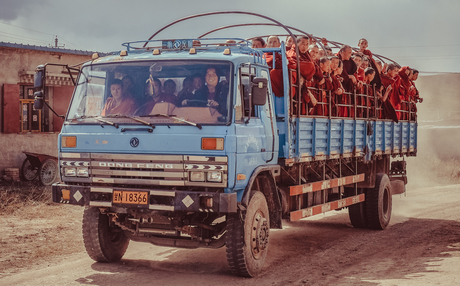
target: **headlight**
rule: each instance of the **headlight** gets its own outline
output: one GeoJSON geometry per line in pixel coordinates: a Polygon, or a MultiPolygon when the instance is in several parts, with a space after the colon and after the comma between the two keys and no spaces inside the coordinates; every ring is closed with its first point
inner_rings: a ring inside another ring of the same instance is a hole
{"type": "Polygon", "coordinates": [[[221,172],[217,172],[211,171],[213,172],[208,172],[207,175],[207,181],[212,182],[222,182],[222,174],[221,172]]]}
{"type": "Polygon", "coordinates": [[[64,175],[67,177],[75,177],[76,175],[76,168],[72,167],[68,167],[64,168],[64,175]]]}
{"type": "Polygon", "coordinates": [[[77,176],[80,177],[89,177],[89,175],[88,168],[86,167],[78,167],[77,170],[77,176]]]}
{"type": "Polygon", "coordinates": [[[193,181],[204,182],[205,180],[204,172],[198,171],[194,171],[190,172],[190,181],[193,181]]]}

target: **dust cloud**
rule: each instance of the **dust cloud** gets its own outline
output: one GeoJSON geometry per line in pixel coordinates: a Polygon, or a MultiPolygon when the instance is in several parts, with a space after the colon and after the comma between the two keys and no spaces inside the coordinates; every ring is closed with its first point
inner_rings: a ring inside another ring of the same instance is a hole
{"type": "Polygon", "coordinates": [[[408,189],[460,183],[460,74],[442,74],[444,75],[424,76],[420,76],[416,83],[420,95],[423,99],[423,103],[417,104],[418,112],[418,141],[417,156],[408,158],[407,157],[408,189]]]}

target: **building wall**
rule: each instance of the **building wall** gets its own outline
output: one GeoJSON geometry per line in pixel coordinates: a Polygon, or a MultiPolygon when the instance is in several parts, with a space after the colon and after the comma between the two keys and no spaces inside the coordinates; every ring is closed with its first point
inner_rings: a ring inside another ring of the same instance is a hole
{"type": "MultiPolygon", "coordinates": [[[[0,91],[4,84],[19,84],[20,80],[20,73],[26,71],[33,72],[38,65],[48,63],[56,63],[72,65],[78,64],[91,59],[91,52],[85,52],[77,51],[73,54],[68,52],[59,52],[59,49],[42,48],[33,46],[33,49],[8,47],[0,46],[0,91]]],[[[12,134],[0,133],[0,179],[3,175],[4,168],[15,167],[20,168],[23,161],[26,157],[22,152],[24,151],[57,156],[57,137],[63,121],[53,115],[53,124],[49,127],[55,132],[25,133],[16,133],[12,134]]],[[[52,91],[53,96],[50,100],[50,105],[57,110],[58,114],[65,114],[72,94],[73,86],[54,86],[52,91]]],[[[63,69],[60,67],[47,66],[47,72],[51,73],[60,74],[63,69]]],[[[0,122],[3,118],[3,93],[0,97],[0,122]]]]}

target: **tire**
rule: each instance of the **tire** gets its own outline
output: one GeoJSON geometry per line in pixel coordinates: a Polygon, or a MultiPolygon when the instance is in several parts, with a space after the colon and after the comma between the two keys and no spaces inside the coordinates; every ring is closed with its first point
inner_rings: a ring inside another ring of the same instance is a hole
{"type": "Polygon", "coordinates": [[[348,210],[350,221],[353,227],[358,228],[367,228],[368,226],[366,208],[365,202],[360,203],[352,205],[348,207],[348,210]]]}
{"type": "Polygon", "coordinates": [[[251,198],[243,220],[242,222],[238,214],[227,216],[227,226],[226,247],[227,259],[230,269],[237,275],[245,277],[253,277],[259,274],[263,267],[268,250],[269,234],[269,228],[270,224],[268,207],[265,197],[261,192],[257,191],[251,198]]]}
{"type": "Polygon", "coordinates": [[[109,225],[109,217],[105,214],[101,213],[98,208],[92,207],[87,207],[84,211],[82,228],[84,245],[89,256],[94,260],[98,262],[115,262],[120,260],[123,256],[129,244],[129,240],[121,228],[115,227],[109,225]]]}
{"type": "Polygon", "coordinates": [[[58,172],[58,166],[56,161],[52,159],[46,159],[41,165],[38,172],[40,182],[45,186],[51,185],[52,183],[56,180],[58,172]]]}
{"type": "Polygon", "coordinates": [[[390,180],[386,174],[380,173],[376,177],[375,188],[367,190],[365,199],[366,203],[366,210],[369,228],[382,230],[386,228],[389,223],[391,218],[392,204],[392,197],[390,180]]]}
{"type": "MultiPolygon", "coordinates": [[[[368,223],[366,207],[366,203],[365,201],[358,204],[350,205],[348,208],[348,212],[350,220],[351,223],[353,227],[358,228],[366,228],[368,227],[368,223]]],[[[355,191],[354,188],[346,188],[345,192],[351,194],[355,195],[355,191]]],[[[363,189],[358,189],[358,194],[359,194],[363,193],[363,189]]]]}
{"type": "Polygon", "coordinates": [[[38,174],[38,168],[34,167],[28,157],[23,162],[22,166],[21,167],[21,177],[26,181],[31,181],[37,178],[38,174]]]}

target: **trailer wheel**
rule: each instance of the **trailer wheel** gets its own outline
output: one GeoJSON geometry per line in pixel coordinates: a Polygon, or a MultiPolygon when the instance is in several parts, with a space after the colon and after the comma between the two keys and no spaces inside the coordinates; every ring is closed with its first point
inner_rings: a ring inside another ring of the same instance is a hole
{"type": "Polygon", "coordinates": [[[375,187],[367,190],[365,199],[366,203],[366,210],[368,222],[368,227],[374,229],[378,229],[382,230],[386,228],[390,222],[392,207],[392,199],[391,186],[390,181],[387,175],[383,173],[378,173],[376,177],[375,187]]]}
{"type": "Polygon", "coordinates": [[[38,174],[38,168],[32,165],[32,162],[28,159],[30,158],[26,158],[23,162],[21,169],[21,174],[23,179],[27,181],[31,181],[37,178],[38,174]]]}
{"type": "Polygon", "coordinates": [[[230,268],[236,275],[247,277],[253,277],[259,274],[263,267],[268,250],[269,234],[269,225],[270,227],[268,206],[265,197],[261,192],[256,191],[250,200],[248,207],[244,216],[244,221],[241,220],[238,214],[227,216],[227,225],[226,246],[227,260],[230,268]]]}
{"type": "MultiPolygon", "coordinates": [[[[350,220],[350,221],[353,227],[358,228],[367,228],[368,226],[367,214],[366,209],[366,203],[365,201],[358,204],[350,205],[348,208],[348,212],[350,220]]],[[[361,194],[363,191],[363,189],[358,189],[358,194],[361,194]]],[[[354,187],[353,190],[354,192],[354,187]]]]}
{"type": "Polygon", "coordinates": [[[109,225],[109,217],[105,214],[101,213],[98,208],[91,207],[84,210],[82,230],[84,243],[88,255],[94,260],[98,262],[115,262],[120,260],[123,256],[129,244],[129,240],[121,228],[109,225]]]}
{"type": "Polygon", "coordinates": [[[39,179],[42,184],[46,186],[50,185],[56,180],[58,172],[58,166],[55,160],[51,159],[46,159],[41,165],[38,172],[39,176],[39,179]]]}

